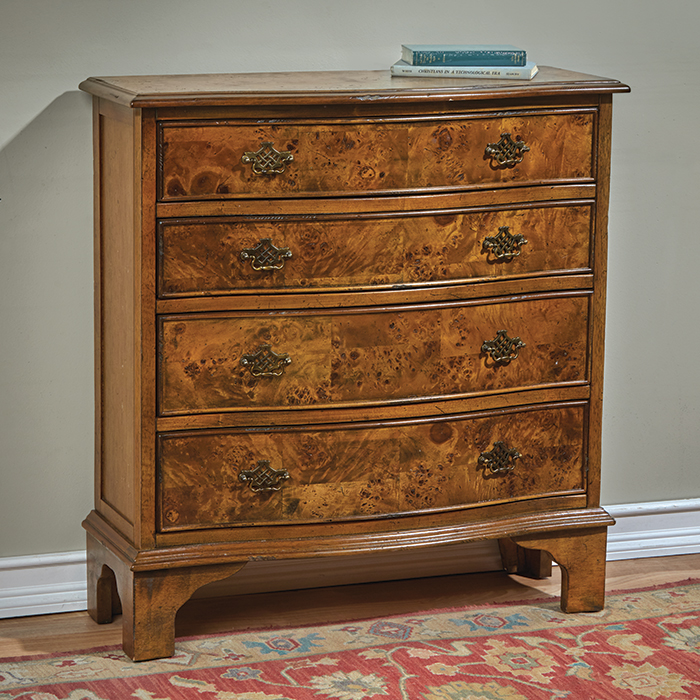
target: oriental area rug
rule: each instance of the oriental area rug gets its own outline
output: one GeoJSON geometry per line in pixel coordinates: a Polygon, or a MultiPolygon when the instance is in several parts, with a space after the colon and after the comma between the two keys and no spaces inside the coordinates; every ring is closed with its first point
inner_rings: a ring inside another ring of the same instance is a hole
{"type": "Polygon", "coordinates": [[[663,587],[609,594],[604,612],[570,615],[559,612],[557,599],[424,612],[320,626],[243,632],[177,640],[174,658],[132,664],[117,647],[92,650],[78,654],[0,659],[0,700],[322,700],[556,700],[635,700],[646,699],[697,700],[700,696],[700,581],[688,581],[663,587]]]}

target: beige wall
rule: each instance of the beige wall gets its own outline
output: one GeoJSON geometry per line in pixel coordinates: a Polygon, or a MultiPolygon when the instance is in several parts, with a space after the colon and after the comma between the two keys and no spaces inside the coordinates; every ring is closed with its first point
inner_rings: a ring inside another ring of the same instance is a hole
{"type": "Polygon", "coordinates": [[[92,504],[92,288],[90,102],[76,87],[85,76],[160,73],[387,68],[398,56],[400,43],[510,43],[525,47],[536,62],[617,78],[631,84],[633,93],[616,97],[614,121],[603,498],[607,504],[700,497],[700,468],[697,445],[700,419],[700,328],[698,309],[700,297],[700,160],[696,144],[700,106],[700,64],[696,50],[700,3],[693,1],[567,0],[392,0],[355,0],[345,3],[317,0],[0,0],[0,556],[76,550],[84,546],[80,522],[92,504]]]}

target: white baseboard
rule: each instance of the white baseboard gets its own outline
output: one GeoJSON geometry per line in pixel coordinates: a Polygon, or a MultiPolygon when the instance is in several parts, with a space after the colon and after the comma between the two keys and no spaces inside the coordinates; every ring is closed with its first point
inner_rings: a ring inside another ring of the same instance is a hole
{"type": "MultiPolygon", "coordinates": [[[[307,585],[325,586],[351,582],[370,581],[493,570],[498,555],[494,543],[473,543],[429,550],[419,557],[414,552],[402,563],[400,554],[383,557],[372,555],[363,560],[353,557],[352,567],[325,568],[317,559],[312,576],[302,563],[295,562],[284,566],[271,577],[269,570],[261,571],[249,566],[234,577],[230,589],[231,593],[245,593],[254,590],[276,590],[307,585]],[[278,582],[277,587],[271,587],[269,581],[278,582]]],[[[87,606],[86,579],[86,556],[84,550],[67,553],[0,558],[0,618],[5,618],[84,610],[87,606]]],[[[609,531],[607,557],[609,561],[627,559],[700,553],[700,498],[687,500],[604,506],[617,522],[609,531]]],[[[221,595],[224,591],[223,582],[210,590],[210,595],[221,595]]]]}
{"type": "Polygon", "coordinates": [[[609,529],[607,552],[607,561],[700,553],[700,499],[688,499],[677,501],[668,501],[610,506],[605,506],[606,510],[616,519],[616,525],[609,529]]]}
{"type": "Polygon", "coordinates": [[[81,610],[85,610],[87,606],[86,579],[86,551],[64,553],[0,558],[0,618],[18,617],[81,610]]]}

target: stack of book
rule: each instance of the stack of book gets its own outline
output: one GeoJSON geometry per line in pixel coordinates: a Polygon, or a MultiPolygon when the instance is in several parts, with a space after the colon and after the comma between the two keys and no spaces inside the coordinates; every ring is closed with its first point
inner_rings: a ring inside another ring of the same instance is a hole
{"type": "Polygon", "coordinates": [[[535,63],[527,61],[526,51],[507,45],[402,45],[402,59],[391,66],[391,75],[421,77],[472,78],[530,80],[537,74],[538,68],[535,63]]]}

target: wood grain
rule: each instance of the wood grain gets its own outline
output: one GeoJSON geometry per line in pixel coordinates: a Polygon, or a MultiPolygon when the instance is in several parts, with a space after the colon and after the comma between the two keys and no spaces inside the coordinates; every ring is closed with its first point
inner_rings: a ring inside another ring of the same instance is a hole
{"type": "Polygon", "coordinates": [[[87,544],[88,556],[88,613],[98,624],[111,623],[112,614],[122,613],[122,645],[125,652],[134,662],[170,656],[174,654],[175,617],[179,609],[197,589],[208,583],[224,579],[243,567],[243,562],[200,567],[186,567],[174,572],[159,571],[135,572],[120,558],[88,534],[87,544]]]}
{"type": "Polygon", "coordinates": [[[313,194],[356,193],[454,187],[466,188],[483,183],[498,185],[542,181],[593,180],[593,136],[595,112],[591,110],[563,111],[472,119],[454,118],[449,121],[391,121],[302,124],[277,120],[270,124],[235,125],[223,122],[164,123],[161,127],[161,200],[224,198],[240,196],[274,197],[313,194]],[[267,141],[278,151],[291,153],[294,159],[280,174],[258,175],[242,159],[245,153],[257,151],[267,141]],[[485,154],[486,146],[499,141],[505,132],[511,133],[513,140],[523,138],[530,150],[516,167],[497,167],[485,154]]]}
{"type": "Polygon", "coordinates": [[[349,429],[334,425],[314,430],[218,431],[183,435],[171,434],[160,438],[160,523],[161,531],[251,523],[302,522],[382,515],[536,497],[548,494],[583,493],[586,484],[583,472],[583,441],[584,407],[580,404],[556,409],[495,413],[477,418],[462,416],[449,420],[417,421],[398,426],[382,427],[360,425],[349,429]],[[255,467],[259,460],[267,460],[274,470],[288,470],[289,478],[279,490],[256,492],[238,478],[241,472],[255,467]],[[511,472],[496,475],[479,463],[479,454],[492,450],[496,441],[504,441],[522,455],[511,472]]]}
{"type": "Polygon", "coordinates": [[[348,214],[344,217],[281,217],[238,219],[206,219],[162,221],[159,226],[159,297],[232,294],[237,291],[269,291],[337,288],[366,289],[403,284],[422,286],[438,281],[467,282],[476,279],[503,279],[557,271],[590,270],[591,207],[569,205],[473,212],[445,211],[406,216],[366,217],[348,214]],[[242,251],[255,248],[262,239],[268,239],[279,249],[288,248],[292,258],[282,259],[282,269],[254,270],[250,260],[241,259],[242,251]],[[501,227],[507,227],[511,236],[522,235],[527,241],[516,258],[500,259],[484,246],[486,238],[497,236],[501,227]]]}
{"type": "Polygon", "coordinates": [[[97,379],[97,420],[96,463],[97,504],[102,513],[108,510],[122,531],[132,533],[137,516],[134,499],[134,483],[137,477],[139,448],[136,437],[139,420],[135,379],[138,374],[137,361],[138,345],[137,318],[138,292],[129,276],[137,273],[134,269],[138,243],[138,232],[134,229],[133,210],[137,196],[134,191],[132,177],[135,168],[132,141],[134,137],[134,115],[130,110],[120,109],[109,103],[97,103],[95,107],[95,145],[98,155],[95,175],[98,185],[96,192],[111,191],[114,198],[101,198],[96,208],[95,243],[97,278],[96,300],[96,354],[100,375],[97,379]]]}
{"type": "Polygon", "coordinates": [[[314,430],[214,432],[160,437],[160,478],[159,476],[161,530],[266,522],[302,522],[382,515],[536,497],[547,494],[582,493],[586,485],[583,470],[583,405],[555,409],[497,414],[478,418],[458,417],[448,421],[414,422],[400,426],[343,429],[337,426],[314,430]],[[279,490],[256,492],[238,478],[241,472],[254,468],[260,459],[268,460],[274,470],[288,469],[290,477],[279,490]],[[503,439],[522,454],[511,473],[494,474],[479,463],[479,455],[503,439]]]}
{"type": "Polygon", "coordinates": [[[602,610],[604,606],[607,527],[559,533],[550,533],[513,538],[518,545],[537,551],[544,551],[551,555],[562,567],[562,592],[560,604],[563,611],[569,613],[594,612],[602,610]]]}
{"type": "Polygon", "coordinates": [[[278,217],[307,218],[328,215],[337,217],[344,214],[389,216],[401,214],[472,210],[522,207],[555,203],[572,205],[591,203],[595,197],[597,186],[595,182],[568,183],[564,182],[555,184],[538,184],[518,189],[481,187],[471,190],[450,190],[442,192],[427,192],[417,191],[410,196],[381,193],[367,195],[360,198],[344,198],[340,201],[325,197],[270,199],[214,199],[191,201],[157,202],[156,209],[158,219],[191,219],[195,217],[234,217],[262,219],[278,217]]]}
{"type": "Polygon", "coordinates": [[[534,81],[392,80],[386,71],[212,76],[143,76],[88,80],[81,86],[96,96],[97,477],[95,510],[87,516],[91,612],[104,622],[122,605],[124,649],[136,660],[171,654],[175,611],[202,584],[222,578],[247,561],[362,555],[506,538],[529,550],[525,570],[543,573],[550,549],[566,571],[561,598],[570,610],[602,605],[601,543],[612,520],[599,505],[605,258],[612,94],[629,89],[616,81],[543,67],[534,81]],[[263,238],[293,251],[280,271],[255,272],[241,264],[241,246],[252,248],[263,238]],[[528,239],[519,258],[503,264],[483,257],[484,238],[505,226],[528,239]],[[268,140],[294,156],[281,173],[256,175],[242,156],[268,140]],[[484,150],[507,132],[527,145],[522,162],[498,168],[484,150]],[[264,461],[287,478],[280,491],[252,492],[239,475],[264,461]],[[478,460],[500,440],[520,453],[513,470],[491,475],[478,460]],[[501,331],[525,343],[511,362],[498,362],[483,349],[501,331]],[[257,371],[248,356],[265,350],[291,359],[271,373],[257,371]],[[591,558],[577,562],[577,552],[590,544],[591,558]]]}
{"type": "Polygon", "coordinates": [[[326,405],[466,394],[548,384],[587,381],[588,295],[568,296],[551,295],[524,301],[391,309],[371,312],[236,314],[166,317],[161,321],[160,414],[232,410],[249,407],[326,405]],[[244,355],[255,352],[262,344],[270,344],[274,353],[287,353],[292,359],[281,376],[255,377],[240,363],[244,355]],[[526,343],[518,358],[506,365],[497,363],[481,347],[502,329],[526,343]]]}
{"type": "Polygon", "coordinates": [[[598,179],[600,183],[596,213],[594,248],[592,252],[596,263],[594,267],[594,294],[591,305],[597,321],[592,328],[591,360],[592,364],[590,430],[592,437],[589,452],[591,483],[589,494],[590,503],[600,502],[602,447],[604,369],[605,353],[607,274],[608,223],[608,207],[610,192],[610,174],[612,123],[612,96],[601,96],[597,150],[598,179]]]}
{"type": "Polygon", "coordinates": [[[356,107],[366,105],[376,110],[379,103],[397,104],[403,110],[413,103],[459,100],[512,99],[527,100],[542,96],[563,95],[573,101],[580,95],[630,91],[629,87],[613,79],[543,65],[532,81],[417,78],[393,77],[388,70],[366,71],[318,71],[230,74],[149,75],[97,77],[87,79],[79,86],[83,90],[126,106],[142,108],[149,107],[176,107],[175,116],[181,115],[186,107],[252,106],[259,111],[265,106],[311,104],[325,108],[329,105],[355,103],[356,107]]]}

